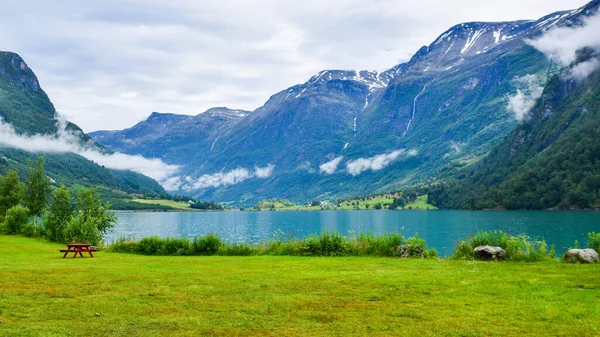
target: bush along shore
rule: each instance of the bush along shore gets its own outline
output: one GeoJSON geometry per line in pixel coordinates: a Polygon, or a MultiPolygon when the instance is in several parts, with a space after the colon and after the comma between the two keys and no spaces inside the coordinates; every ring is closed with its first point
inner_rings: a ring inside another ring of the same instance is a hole
{"type": "MultiPolygon", "coordinates": [[[[212,234],[191,238],[162,238],[155,236],[136,240],[120,238],[107,247],[110,252],[129,253],[148,255],[177,256],[206,256],[211,255],[234,256],[269,255],[296,256],[369,256],[415,258],[440,258],[435,248],[429,249],[425,241],[417,235],[406,239],[401,234],[395,233],[384,235],[376,235],[368,233],[361,233],[351,236],[346,236],[336,232],[323,232],[300,239],[283,239],[277,234],[271,240],[256,244],[234,243],[225,242],[218,234],[212,234]]],[[[578,249],[578,242],[562,258],[557,259],[554,245],[549,248],[545,241],[533,240],[524,235],[513,236],[501,231],[480,232],[460,242],[451,259],[462,260],[486,260],[528,262],[557,261],[574,262],[598,262],[598,252],[600,248],[600,233],[588,233],[588,249],[578,249]]]]}

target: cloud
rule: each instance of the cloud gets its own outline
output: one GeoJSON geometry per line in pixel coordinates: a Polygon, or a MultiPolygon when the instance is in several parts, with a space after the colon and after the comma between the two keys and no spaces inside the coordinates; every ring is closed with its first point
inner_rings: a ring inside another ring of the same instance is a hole
{"type": "Polygon", "coordinates": [[[337,168],[341,161],[344,157],[340,156],[330,161],[319,166],[320,172],[320,173],[324,173],[330,175],[336,172],[337,168]]]}
{"type": "Polygon", "coordinates": [[[220,172],[213,174],[205,174],[196,179],[191,178],[189,176],[185,178],[185,182],[177,181],[175,185],[186,191],[192,191],[210,188],[217,188],[223,186],[228,186],[238,184],[253,178],[264,179],[269,178],[272,174],[275,166],[271,164],[263,168],[259,167],[255,167],[253,172],[245,168],[239,168],[226,172],[220,172]]]}
{"type": "Polygon", "coordinates": [[[570,73],[574,78],[581,79],[587,78],[591,73],[600,68],[600,60],[595,58],[590,60],[580,63],[576,65],[571,69],[570,73]]]}
{"type": "MultiPolygon", "coordinates": [[[[527,41],[531,45],[548,56],[548,57],[564,66],[569,66],[576,61],[578,51],[586,47],[594,49],[597,54],[600,50],[600,12],[592,17],[585,19],[582,26],[568,27],[558,27],[550,30],[538,39],[527,41]]],[[[600,67],[598,60],[593,59],[576,65],[571,71],[571,75],[577,78],[584,78],[600,67]]]]}
{"type": "Polygon", "coordinates": [[[258,178],[267,178],[271,176],[275,166],[276,165],[270,164],[268,166],[263,168],[257,167],[255,165],[254,175],[258,178]]]}
{"type": "Polygon", "coordinates": [[[323,69],[384,69],[407,60],[423,45],[431,43],[439,34],[455,24],[466,21],[494,21],[538,18],[553,11],[580,6],[587,0],[510,0],[502,1],[456,0],[451,2],[391,0],[368,1],[358,0],[334,1],[308,0],[300,2],[291,0],[169,1],[112,0],[98,1],[65,0],[61,1],[26,0],[22,1],[4,1],[0,18],[0,44],[4,50],[18,52],[35,72],[57,108],[87,132],[100,129],[120,129],[131,126],[154,111],[196,114],[217,105],[254,111],[276,92],[305,81],[323,69]]]}
{"type": "Polygon", "coordinates": [[[143,174],[156,180],[162,184],[166,182],[165,187],[171,184],[169,179],[179,171],[179,166],[166,164],[159,159],[150,159],[139,156],[135,156],[119,153],[107,154],[99,152],[93,143],[87,144],[82,144],[79,135],[66,129],[66,121],[59,119],[58,124],[58,133],[55,135],[37,135],[27,136],[18,134],[11,125],[0,120],[0,146],[15,148],[29,152],[52,153],[75,153],[95,162],[108,168],[120,170],[129,170],[143,174]]]}
{"type": "Polygon", "coordinates": [[[513,79],[513,83],[518,87],[516,94],[508,97],[508,104],[507,109],[513,113],[516,120],[521,121],[526,118],[528,114],[535,105],[537,101],[541,96],[543,92],[543,86],[539,83],[542,81],[532,74],[513,79]]]}
{"type": "Polygon", "coordinates": [[[417,151],[413,149],[407,152],[403,149],[400,149],[387,154],[382,154],[369,158],[360,158],[356,160],[351,161],[346,165],[346,169],[348,173],[354,176],[358,175],[368,170],[377,171],[382,169],[386,167],[390,164],[400,156],[404,154],[408,156],[417,156],[417,151]]]}

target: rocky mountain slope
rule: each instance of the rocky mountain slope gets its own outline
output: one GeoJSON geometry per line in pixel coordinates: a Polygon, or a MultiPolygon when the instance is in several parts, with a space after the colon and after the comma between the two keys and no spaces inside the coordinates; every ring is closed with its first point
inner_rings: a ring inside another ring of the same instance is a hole
{"type": "MultiPolygon", "coordinates": [[[[209,134],[184,129],[183,117],[169,128],[168,134],[177,133],[181,138],[161,135],[160,122],[154,123],[152,118],[129,130],[113,132],[109,136],[104,132],[91,134],[98,142],[133,154],[156,155],[171,163],[186,167],[177,186],[181,191],[195,196],[224,201],[254,202],[269,197],[282,197],[297,201],[381,192],[428,181],[449,167],[460,167],[478,161],[515,128],[518,119],[508,107],[509,97],[516,94],[517,90],[528,91],[531,86],[545,83],[560,68],[527,43],[551,28],[577,24],[597,11],[600,1],[596,0],[579,9],[554,13],[537,20],[493,23],[476,22],[459,24],[446,31],[428,46],[422,47],[409,62],[397,65],[383,72],[334,70],[322,71],[303,84],[291,87],[272,96],[263,106],[231,123],[223,123],[216,133],[209,134]],[[141,146],[128,147],[112,142],[116,137],[141,146]],[[255,174],[252,170],[268,168],[268,174],[255,174]],[[180,149],[193,143],[198,151],[180,149]],[[131,135],[132,129],[149,131],[131,135]]],[[[202,123],[211,123],[208,116],[202,123]]]]}
{"type": "MultiPolygon", "coordinates": [[[[109,151],[97,144],[78,127],[72,123],[59,121],[54,106],[40,86],[37,78],[33,72],[19,55],[9,52],[0,52],[0,134],[0,174],[4,174],[11,169],[19,169],[20,173],[25,173],[28,162],[43,154],[46,159],[46,172],[56,185],[63,184],[68,186],[79,185],[97,185],[132,193],[157,194],[164,193],[164,189],[154,180],[145,176],[129,171],[112,170],[101,166],[79,155],[72,153],[67,153],[28,151],[21,147],[10,146],[15,142],[15,137],[30,137],[43,135],[49,138],[59,137],[59,133],[68,132],[71,136],[70,141],[80,144],[85,144],[88,149],[101,153],[109,153],[109,151]]],[[[37,137],[35,141],[31,141],[29,146],[34,147],[40,145],[41,138],[37,137]]]]}
{"type": "Polygon", "coordinates": [[[491,151],[489,155],[476,166],[451,174],[459,179],[451,179],[432,188],[430,194],[430,201],[438,206],[446,208],[472,208],[547,209],[551,208],[574,209],[600,208],[600,70],[582,80],[571,78],[566,72],[551,79],[544,89],[543,95],[526,120],[515,128],[504,141],[491,151]]]}

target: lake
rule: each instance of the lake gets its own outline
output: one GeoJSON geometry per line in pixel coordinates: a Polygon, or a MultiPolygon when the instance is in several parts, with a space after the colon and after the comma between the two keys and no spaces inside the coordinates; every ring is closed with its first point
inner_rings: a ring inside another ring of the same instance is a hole
{"type": "Polygon", "coordinates": [[[137,239],[154,235],[165,237],[190,237],[214,233],[220,234],[226,241],[255,243],[267,240],[278,230],[286,235],[299,238],[326,230],[349,234],[363,231],[378,234],[398,232],[408,237],[417,234],[426,240],[430,248],[435,247],[442,256],[450,255],[459,240],[480,230],[502,230],[511,234],[525,234],[533,238],[546,240],[549,245],[555,244],[558,253],[562,253],[578,239],[581,247],[587,243],[587,232],[600,232],[600,211],[464,211],[445,210],[429,211],[374,211],[329,211],[241,212],[167,212],[163,213],[127,212],[116,212],[118,219],[116,226],[106,238],[108,243],[119,237],[131,237],[137,239]]]}

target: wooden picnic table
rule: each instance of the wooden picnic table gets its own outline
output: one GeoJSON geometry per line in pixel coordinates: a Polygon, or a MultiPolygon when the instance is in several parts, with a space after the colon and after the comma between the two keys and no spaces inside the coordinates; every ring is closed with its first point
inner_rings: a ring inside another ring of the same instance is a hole
{"type": "Polygon", "coordinates": [[[96,251],[96,249],[92,247],[91,248],[91,244],[67,244],[67,249],[65,250],[60,250],[60,252],[64,252],[63,258],[68,257],[66,256],[70,253],[74,253],[73,258],[77,257],[78,253],[81,257],[84,257],[82,253],[85,252],[89,253],[90,257],[94,258],[92,252],[96,251]]]}

